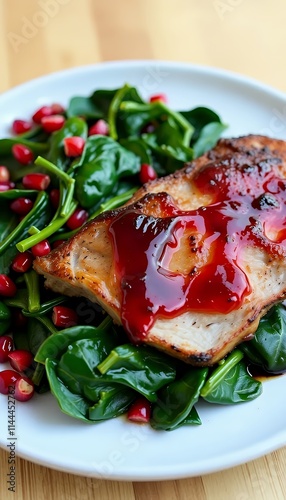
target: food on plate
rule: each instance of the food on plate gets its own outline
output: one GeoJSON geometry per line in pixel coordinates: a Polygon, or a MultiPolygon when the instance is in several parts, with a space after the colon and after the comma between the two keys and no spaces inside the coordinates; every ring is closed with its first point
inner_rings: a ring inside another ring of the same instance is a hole
{"type": "Polygon", "coordinates": [[[236,139],[221,139],[216,147],[175,173],[148,183],[136,192],[124,207],[100,215],[84,226],[73,238],[45,256],[35,258],[34,269],[46,277],[46,286],[66,295],[84,296],[99,303],[118,324],[122,324],[133,342],[144,342],[194,365],[214,365],[244,339],[255,333],[260,319],[274,303],[282,300],[286,292],[285,239],[285,196],[286,142],[258,136],[249,136],[236,139]]]}
{"type": "Polygon", "coordinates": [[[226,127],[214,110],[201,106],[185,111],[174,111],[167,103],[166,95],[161,93],[144,100],[135,87],[125,85],[119,89],[97,89],[89,96],[72,96],[65,108],[57,103],[40,107],[30,117],[18,117],[11,126],[12,136],[0,140],[0,360],[4,369],[0,371],[0,393],[7,394],[11,387],[18,401],[28,401],[35,395],[51,390],[63,412],[71,417],[92,423],[125,414],[130,421],[150,423],[154,429],[172,430],[184,425],[201,424],[196,404],[200,399],[217,404],[235,404],[253,400],[262,393],[262,384],[251,375],[251,364],[271,375],[286,371],[286,309],[282,301],[284,297],[285,142],[257,136],[218,140],[226,127]]]}

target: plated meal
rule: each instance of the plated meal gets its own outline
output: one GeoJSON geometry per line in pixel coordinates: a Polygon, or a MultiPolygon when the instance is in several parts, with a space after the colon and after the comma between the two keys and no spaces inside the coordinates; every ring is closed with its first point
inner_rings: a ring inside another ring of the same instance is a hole
{"type": "MultiPolygon", "coordinates": [[[[85,93],[76,93],[64,101],[55,98],[35,106],[29,114],[12,116],[10,134],[0,139],[0,185],[1,221],[0,262],[1,326],[0,348],[1,354],[0,390],[4,395],[10,392],[26,408],[52,397],[64,414],[62,418],[77,422],[85,433],[85,423],[119,425],[135,425],[142,433],[142,422],[148,426],[144,447],[149,446],[149,433],[159,435],[166,445],[169,436],[186,432],[192,441],[205,425],[208,436],[209,413],[221,417],[223,411],[240,412],[266,397],[260,374],[281,384],[286,366],[285,319],[285,170],[286,144],[282,137],[274,138],[262,133],[263,128],[232,134],[224,110],[201,98],[191,107],[174,107],[167,88],[152,94],[131,81],[115,88],[99,86],[85,93]]],[[[93,459],[93,475],[99,475],[98,468],[93,459]]],[[[80,429],[77,425],[76,439],[80,439],[80,429]]]]}

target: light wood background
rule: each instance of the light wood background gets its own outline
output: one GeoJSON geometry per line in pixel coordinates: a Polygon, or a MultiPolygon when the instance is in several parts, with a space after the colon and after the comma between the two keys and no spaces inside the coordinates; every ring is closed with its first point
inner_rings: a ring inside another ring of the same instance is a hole
{"type": "MultiPolygon", "coordinates": [[[[253,77],[286,92],[286,38],[285,34],[286,16],[286,0],[69,0],[0,0],[0,92],[38,76],[66,68],[107,60],[132,59],[163,59],[198,63],[229,69],[253,77]]],[[[7,453],[0,449],[0,498],[4,500],[12,499],[23,500],[74,500],[78,499],[121,500],[191,500],[273,500],[286,498],[286,447],[245,465],[214,474],[184,480],[148,483],[136,483],[100,481],[59,472],[19,459],[17,463],[17,482],[16,493],[7,491],[7,453]]]]}

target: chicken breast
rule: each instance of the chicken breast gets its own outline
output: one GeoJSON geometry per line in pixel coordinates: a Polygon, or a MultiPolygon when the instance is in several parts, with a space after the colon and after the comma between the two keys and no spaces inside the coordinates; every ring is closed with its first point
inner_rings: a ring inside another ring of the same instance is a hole
{"type": "Polygon", "coordinates": [[[286,142],[261,136],[248,136],[235,139],[221,139],[215,148],[175,173],[148,183],[142,187],[124,207],[102,214],[87,224],[72,238],[46,256],[35,258],[34,269],[46,278],[46,286],[57,292],[72,296],[83,296],[100,304],[112,317],[116,323],[123,325],[131,340],[136,343],[143,342],[196,366],[211,365],[217,362],[242,341],[254,334],[260,319],[274,303],[283,300],[286,294],[286,142]]]}

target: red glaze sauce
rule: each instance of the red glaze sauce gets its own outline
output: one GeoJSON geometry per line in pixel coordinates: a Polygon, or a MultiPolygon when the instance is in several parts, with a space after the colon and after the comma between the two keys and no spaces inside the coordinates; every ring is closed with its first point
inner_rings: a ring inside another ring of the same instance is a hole
{"type": "Polygon", "coordinates": [[[133,342],[141,342],[157,317],[173,317],[189,310],[211,313],[227,313],[240,307],[244,299],[252,290],[246,275],[240,264],[240,256],[244,246],[256,246],[266,250],[270,257],[286,257],[286,181],[280,177],[277,166],[280,161],[267,158],[256,163],[252,157],[240,159],[227,158],[222,161],[208,164],[192,181],[198,190],[211,196],[211,204],[189,211],[181,211],[171,202],[171,198],[165,193],[146,195],[146,204],[151,196],[160,208],[161,217],[145,215],[137,204],[132,205],[111,214],[109,232],[114,251],[116,273],[121,283],[122,293],[122,303],[121,316],[123,325],[133,342]],[[203,265],[198,257],[198,266],[194,266],[189,273],[174,272],[170,268],[171,259],[180,248],[180,241],[186,230],[188,235],[190,258],[194,259],[194,254],[203,248],[208,256],[203,265]],[[195,245],[199,237],[199,245],[195,245]]]}

